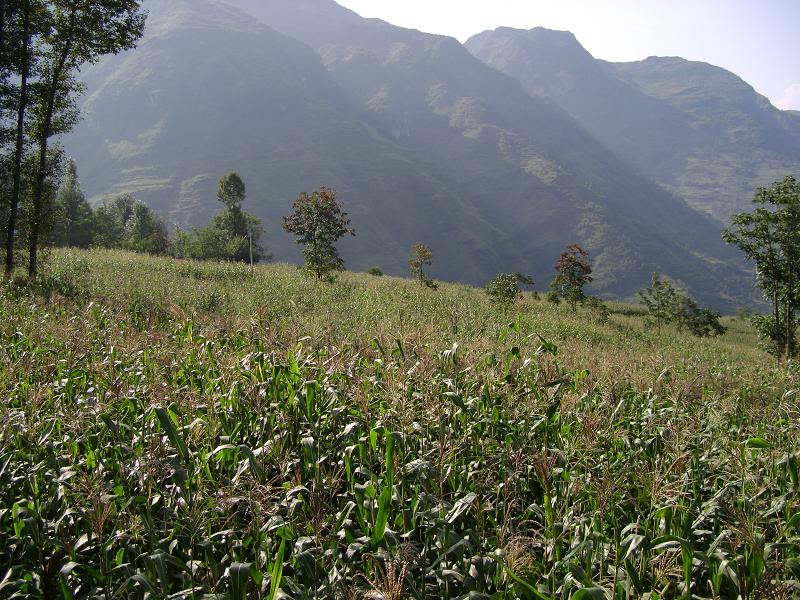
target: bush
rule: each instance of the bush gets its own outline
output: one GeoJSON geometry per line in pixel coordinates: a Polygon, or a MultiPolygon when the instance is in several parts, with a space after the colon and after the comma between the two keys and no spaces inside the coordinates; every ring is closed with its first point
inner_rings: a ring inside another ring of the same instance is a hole
{"type": "Polygon", "coordinates": [[[380,268],[376,267],[372,267],[368,269],[367,273],[373,276],[380,277],[384,275],[383,271],[380,268]]]}
{"type": "Polygon", "coordinates": [[[662,324],[675,323],[682,329],[687,329],[694,335],[698,337],[711,337],[725,334],[726,328],[720,323],[721,313],[702,308],[689,296],[675,288],[669,280],[662,279],[654,272],[651,286],[639,292],[640,300],[659,329],[662,324]]]}
{"type": "Polygon", "coordinates": [[[690,298],[685,297],[676,318],[678,325],[687,329],[694,335],[698,337],[713,337],[722,335],[726,332],[726,328],[720,323],[721,313],[712,310],[700,308],[696,302],[690,298]]]}
{"type": "MultiPolygon", "coordinates": [[[[750,321],[757,332],[761,341],[761,345],[766,351],[775,356],[781,357],[786,350],[787,343],[787,337],[784,324],[785,320],[781,313],[777,322],[774,314],[767,315],[754,315],[750,321]]],[[[794,329],[790,334],[789,352],[793,355],[797,353],[797,345],[796,332],[794,329]]]]}
{"type": "Polygon", "coordinates": [[[561,300],[560,294],[555,290],[551,290],[546,293],[546,300],[550,303],[556,306],[560,304],[561,300]]]}

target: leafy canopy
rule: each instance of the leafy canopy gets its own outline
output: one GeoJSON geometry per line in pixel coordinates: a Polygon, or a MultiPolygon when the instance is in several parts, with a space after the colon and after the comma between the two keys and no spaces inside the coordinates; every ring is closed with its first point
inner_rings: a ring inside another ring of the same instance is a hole
{"type": "Polygon", "coordinates": [[[350,226],[350,220],[338,200],[334,188],[323,187],[309,195],[305,192],[301,192],[293,204],[293,212],[283,218],[283,229],[296,236],[297,243],[305,246],[304,252],[305,268],[314,274],[318,280],[332,280],[334,272],[344,270],[344,263],[334,243],[346,235],[356,235],[350,226]]]}
{"type": "Polygon", "coordinates": [[[430,247],[418,241],[411,249],[411,257],[408,262],[410,271],[418,281],[420,285],[434,289],[437,287],[436,283],[425,274],[424,266],[430,266],[433,262],[433,254],[430,247]]]}
{"type": "Polygon", "coordinates": [[[218,185],[217,198],[225,207],[222,212],[216,214],[208,226],[195,228],[189,233],[179,233],[176,238],[174,252],[179,257],[206,260],[249,262],[251,257],[255,263],[270,258],[270,252],[260,245],[260,239],[263,234],[263,227],[260,219],[244,211],[241,206],[247,196],[245,183],[237,173],[231,172],[221,178],[218,185]]]}
{"type": "Polygon", "coordinates": [[[691,297],[675,288],[669,280],[661,278],[657,273],[653,273],[651,286],[639,291],[640,301],[647,309],[651,319],[659,329],[666,324],[675,323],[682,329],[687,329],[694,335],[698,337],[710,337],[722,335],[727,330],[720,322],[721,314],[718,312],[702,308],[691,297]]]}
{"type": "Polygon", "coordinates": [[[767,188],[758,188],[753,201],[756,206],[753,211],[734,215],[731,228],[723,233],[723,240],[740,248],[748,259],[754,262],[756,267],[757,283],[773,306],[770,317],[757,319],[755,323],[763,339],[769,343],[771,351],[778,356],[793,357],[796,348],[797,312],[800,302],[800,182],[791,175],[767,188]]]}
{"type": "Polygon", "coordinates": [[[583,289],[585,285],[592,281],[592,268],[586,251],[576,244],[570,244],[564,253],[562,252],[555,266],[556,275],[550,285],[557,298],[566,300],[570,305],[572,312],[575,312],[577,303],[583,301],[586,297],[583,289]]]}
{"type": "Polygon", "coordinates": [[[500,273],[490,282],[485,286],[485,291],[493,303],[506,307],[510,306],[522,296],[520,284],[529,285],[533,285],[533,279],[518,272],[512,273],[500,273]]]}

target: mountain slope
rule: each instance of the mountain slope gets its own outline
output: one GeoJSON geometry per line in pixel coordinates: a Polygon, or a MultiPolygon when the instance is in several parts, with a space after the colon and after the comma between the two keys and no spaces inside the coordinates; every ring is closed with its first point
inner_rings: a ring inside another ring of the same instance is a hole
{"type": "Polygon", "coordinates": [[[409,246],[419,240],[432,245],[436,260],[432,274],[439,278],[482,284],[500,270],[532,273],[541,288],[552,276],[552,262],[567,243],[580,242],[593,254],[596,270],[595,293],[628,298],[657,270],[683,282],[702,300],[724,308],[751,289],[748,276],[719,238],[719,227],[635,173],[550,102],[528,96],[514,80],[481,63],[453,39],[425,34],[362,18],[326,0],[230,0],[228,4],[206,0],[151,0],[149,32],[136,51],[111,58],[85,73],[90,92],[84,107],[85,121],[66,146],[79,163],[84,187],[93,195],[130,189],[178,222],[202,223],[220,207],[213,199],[216,179],[227,170],[240,171],[251,194],[246,208],[267,220],[267,243],[279,259],[298,260],[298,249],[278,225],[297,193],[324,184],[338,188],[358,234],[342,244],[348,267],[359,269],[375,264],[392,273],[404,273],[409,246]],[[291,40],[269,26],[300,39],[291,40]],[[300,41],[315,45],[318,55],[300,41]]]}
{"type": "Polygon", "coordinates": [[[570,33],[537,28],[529,31],[502,28],[473,36],[465,45],[476,57],[518,80],[531,95],[550,99],[576,119],[601,142],[642,173],[688,201],[693,206],[727,223],[731,214],[748,206],[755,188],[800,169],[800,130],[796,116],[775,109],[740,78],[718,67],[676,58],[650,58],[641,62],[616,64],[595,60],[570,33]]]}
{"type": "Polygon", "coordinates": [[[657,269],[683,281],[697,293],[711,299],[719,290],[738,286],[736,268],[721,265],[719,259],[730,260],[731,253],[719,240],[719,227],[704,220],[682,202],[641,178],[594,140],[578,124],[549,102],[526,95],[517,83],[480,63],[453,39],[395,27],[382,21],[362,18],[328,0],[306,0],[296,3],[279,0],[226,0],[284,32],[314,46],[324,58],[326,66],[370,124],[416,152],[438,168],[490,220],[510,235],[503,253],[523,259],[517,268],[528,268],[540,280],[550,277],[552,260],[569,238],[585,244],[597,259],[598,276],[595,291],[628,296],[657,269]],[[324,14],[326,27],[316,27],[312,15],[324,14]],[[702,256],[714,256],[716,265],[712,269],[702,256]]]}
{"type": "Polygon", "coordinates": [[[440,249],[442,260],[451,265],[453,278],[475,281],[484,271],[460,250],[467,245],[481,250],[494,262],[493,229],[458,198],[430,169],[411,154],[353,117],[347,102],[313,50],[256,22],[228,6],[196,0],[170,0],[146,4],[150,12],[147,35],[137,50],[107,60],[85,73],[89,93],[83,106],[84,122],[67,141],[68,151],[77,159],[85,190],[94,197],[119,191],[131,191],[178,224],[204,224],[221,206],[214,200],[217,179],[228,170],[238,170],[246,181],[250,194],[246,208],[266,220],[266,243],[281,259],[300,260],[299,247],[280,229],[280,221],[299,192],[326,184],[339,189],[359,236],[343,244],[349,264],[363,269],[377,262],[396,273],[405,269],[406,251],[419,235],[432,236],[443,231],[459,243],[440,249]],[[455,212],[444,224],[439,217],[438,205],[446,205],[455,212]],[[412,224],[407,215],[418,215],[420,222],[412,224]]]}

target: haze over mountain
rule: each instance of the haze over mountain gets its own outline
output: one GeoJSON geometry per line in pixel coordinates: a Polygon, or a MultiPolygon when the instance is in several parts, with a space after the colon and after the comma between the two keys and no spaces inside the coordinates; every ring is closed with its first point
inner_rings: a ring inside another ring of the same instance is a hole
{"type": "Polygon", "coordinates": [[[466,47],[485,63],[517,79],[532,96],[551,99],[584,126],[595,137],[640,172],[686,200],[694,207],[727,223],[732,213],[747,209],[757,186],[767,185],[789,173],[800,174],[800,119],[795,111],[780,111],[733,73],[711,65],[672,57],[653,57],[635,63],[610,63],[594,59],[571,33],[537,28],[530,31],[505,28],[480,33],[467,41],[466,47]]]}
{"type": "Polygon", "coordinates": [[[532,274],[541,288],[552,276],[552,264],[566,244],[577,241],[589,250],[595,260],[595,293],[628,298],[657,270],[683,283],[701,300],[723,308],[744,300],[753,287],[735,252],[720,242],[720,226],[637,173],[549,100],[530,96],[515,80],[480,62],[453,38],[419,33],[361,17],[328,0],[150,0],[148,31],[137,50],[108,59],[84,73],[88,88],[82,125],[66,141],[67,150],[77,160],[84,189],[96,199],[113,192],[131,191],[180,225],[203,223],[220,208],[214,193],[218,177],[231,169],[242,173],[250,194],[244,208],[266,220],[265,242],[279,260],[299,260],[298,248],[279,226],[297,193],[327,184],[337,189],[358,235],[341,245],[348,267],[361,270],[376,264],[390,273],[405,274],[409,248],[416,240],[431,244],[435,257],[433,277],[482,284],[499,272],[515,270],[532,274]]]}

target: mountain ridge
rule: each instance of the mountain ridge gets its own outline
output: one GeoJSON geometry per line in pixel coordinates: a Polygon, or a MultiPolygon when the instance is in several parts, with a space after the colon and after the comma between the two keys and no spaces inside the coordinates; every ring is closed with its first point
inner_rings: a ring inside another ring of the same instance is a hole
{"type": "Polygon", "coordinates": [[[405,272],[408,249],[416,240],[434,247],[434,277],[482,285],[502,269],[530,272],[540,284],[552,277],[552,262],[567,243],[582,242],[595,257],[596,279],[593,291],[609,297],[631,297],[655,269],[684,283],[700,300],[731,307],[750,285],[746,271],[719,239],[717,227],[639,175],[587,134],[577,121],[549,100],[531,98],[514,79],[481,63],[454,39],[395,27],[380,21],[363,19],[331,2],[265,2],[255,5],[271,18],[258,30],[244,0],[221,2],[152,0],[151,29],[135,52],[108,59],[85,74],[89,90],[84,124],[68,140],[67,148],[77,159],[86,191],[97,198],[112,191],[132,191],[179,223],[202,223],[219,208],[214,199],[215,180],[227,170],[239,170],[251,190],[249,210],[266,221],[267,243],[279,260],[299,261],[299,250],[278,226],[297,193],[324,184],[337,188],[358,234],[341,245],[348,266],[360,270],[376,264],[393,275],[405,272]],[[302,38],[324,29],[325,35],[314,38],[316,52],[286,29],[303,22],[302,38]],[[200,22],[192,22],[191,13],[203,12],[200,22]],[[122,123],[118,118],[121,106],[128,116],[122,123]]]}
{"type": "Polygon", "coordinates": [[[475,56],[518,80],[530,95],[550,99],[579,121],[593,136],[637,170],[697,208],[725,223],[733,213],[747,208],[755,189],[800,168],[800,122],[790,113],[779,111],[738,76],[712,64],[675,57],[650,57],[633,63],[615,63],[594,59],[573,36],[554,36],[539,28],[531,30],[500,28],[475,35],[464,44],[475,56]],[[573,59],[578,54],[582,60],[578,63],[573,59]]]}

